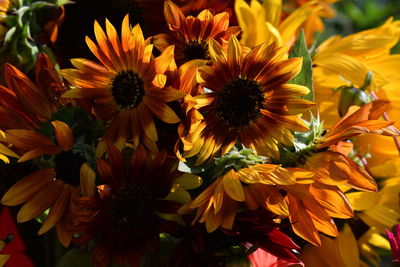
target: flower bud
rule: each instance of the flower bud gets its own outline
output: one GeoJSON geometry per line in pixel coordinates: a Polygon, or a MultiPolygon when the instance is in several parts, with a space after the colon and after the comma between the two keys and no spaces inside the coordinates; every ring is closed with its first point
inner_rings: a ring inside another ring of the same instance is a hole
{"type": "Polygon", "coordinates": [[[349,86],[342,86],[336,89],[341,91],[338,108],[339,115],[342,117],[345,115],[350,107],[355,105],[357,106],[361,106],[368,103],[374,99],[365,91],[371,84],[372,80],[372,73],[370,70],[366,75],[363,85],[359,88],[354,87],[353,85],[349,86]]]}
{"type": "Polygon", "coordinates": [[[372,101],[372,97],[366,92],[364,90],[353,87],[346,87],[348,86],[340,88],[341,92],[341,93],[339,101],[338,110],[340,116],[343,117],[347,112],[350,106],[361,106],[368,103],[372,101]]]}

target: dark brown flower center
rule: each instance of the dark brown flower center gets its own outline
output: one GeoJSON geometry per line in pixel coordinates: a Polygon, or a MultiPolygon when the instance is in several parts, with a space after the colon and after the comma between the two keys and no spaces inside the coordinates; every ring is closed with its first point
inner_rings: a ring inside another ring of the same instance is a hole
{"type": "Polygon", "coordinates": [[[142,100],[145,93],[143,82],[135,72],[129,71],[122,71],[115,76],[112,82],[112,86],[111,88],[114,99],[121,109],[132,109],[138,106],[142,100]]]}
{"type": "Polygon", "coordinates": [[[240,78],[226,83],[222,91],[218,96],[217,108],[217,112],[220,118],[230,127],[240,127],[248,124],[252,121],[256,121],[261,115],[261,109],[264,108],[264,96],[256,82],[246,79],[240,78]]]}
{"type": "Polygon", "coordinates": [[[75,187],[80,184],[80,168],[86,161],[84,157],[77,153],[73,153],[73,150],[64,151],[56,155],[54,159],[55,166],[54,167],[56,174],[56,179],[59,179],[68,184],[75,187]]]}
{"type": "Polygon", "coordinates": [[[140,224],[145,223],[146,219],[148,219],[154,216],[150,209],[150,204],[152,197],[150,192],[146,186],[140,185],[133,185],[120,190],[111,201],[109,204],[109,217],[111,226],[119,230],[128,228],[140,224]]]}
{"type": "Polygon", "coordinates": [[[185,43],[184,47],[184,51],[183,51],[185,56],[184,61],[189,61],[195,59],[207,59],[209,58],[208,49],[208,44],[204,41],[189,41],[185,43]]]}

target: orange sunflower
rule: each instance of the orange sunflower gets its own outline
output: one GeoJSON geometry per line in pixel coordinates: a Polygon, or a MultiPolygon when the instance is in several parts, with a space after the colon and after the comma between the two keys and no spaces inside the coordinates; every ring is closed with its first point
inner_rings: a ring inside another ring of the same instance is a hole
{"type": "Polygon", "coordinates": [[[315,140],[315,149],[307,153],[300,157],[298,167],[315,172],[315,180],[312,184],[305,186],[304,190],[309,196],[303,194],[300,190],[288,194],[289,216],[295,233],[313,244],[320,244],[321,241],[317,231],[319,231],[331,236],[337,236],[338,232],[330,217],[342,218],[344,219],[352,217],[353,211],[346,197],[340,187],[345,185],[358,190],[377,192],[377,186],[375,181],[366,170],[347,156],[347,152],[351,150],[351,144],[342,141],[360,134],[371,133],[393,135],[398,135],[399,131],[396,128],[389,126],[394,123],[377,120],[382,114],[388,106],[388,101],[378,100],[365,105],[360,108],[353,108],[337,123],[332,128],[327,130],[325,135],[315,140]],[[312,199],[316,201],[309,201],[312,199]]]}
{"type": "Polygon", "coordinates": [[[65,90],[63,83],[60,76],[56,71],[50,59],[44,54],[39,54],[35,69],[35,82],[32,82],[28,77],[15,67],[10,64],[5,64],[5,80],[8,88],[0,86],[0,128],[4,130],[7,129],[16,129],[20,128],[27,129],[38,129],[40,123],[49,121],[52,115],[61,105],[66,103],[66,99],[61,99],[61,95],[65,90]]]}
{"type": "Polygon", "coordinates": [[[171,1],[167,0],[164,4],[164,11],[165,17],[171,31],[169,34],[159,34],[154,37],[154,44],[159,51],[164,51],[168,46],[174,44],[176,48],[175,53],[175,57],[178,64],[180,65],[185,62],[195,59],[201,59],[205,60],[209,59],[208,43],[212,39],[214,39],[221,43],[226,42],[231,35],[238,35],[241,29],[237,26],[229,27],[229,12],[223,12],[213,15],[210,10],[206,9],[201,12],[197,17],[189,16],[185,18],[183,13],[180,8],[171,1]]]}
{"type": "Polygon", "coordinates": [[[195,97],[192,107],[199,110],[204,119],[201,123],[191,124],[184,137],[185,142],[193,144],[185,147],[190,150],[184,152],[184,157],[198,156],[197,164],[204,162],[211,156],[220,151],[224,154],[238,141],[247,147],[256,150],[260,154],[279,158],[278,143],[291,145],[294,137],[290,131],[307,131],[308,128],[297,115],[315,106],[313,102],[296,98],[307,94],[310,90],[302,85],[284,84],[297,75],[301,68],[302,60],[298,58],[287,59],[286,48],[278,48],[273,45],[260,45],[245,54],[236,37],[232,36],[229,42],[226,52],[218,42],[213,39],[210,43],[210,55],[213,66],[203,66],[198,69],[198,82],[210,92],[195,97]]]}
{"type": "Polygon", "coordinates": [[[94,112],[97,117],[110,124],[102,140],[108,143],[131,141],[136,148],[140,141],[153,152],[157,152],[156,142],[158,138],[153,118],[155,117],[166,123],[173,124],[180,121],[177,115],[166,103],[182,98],[183,94],[176,89],[165,87],[166,78],[164,74],[174,57],[174,46],[169,46],[158,58],[153,58],[152,53],[153,45],[150,44],[150,39],[145,40],[141,28],[137,25],[131,29],[129,23],[129,18],[127,14],[122,22],[121,39],[117,34],[116,30],[110,22],[106,19],[106,34],[96,21],[93,26],[98,46],[87,36],[86,40],[88,47],[101,63],[99,64],[86,59],[78,58],[70,60],[76,69],[61,69],[61,74],[76,88],[67,92],[62,96],[90,100],[94,101],[94,112]]]}
{"type": "Polygon", "coordinates": [[[212,232],[219,227],[227,229],[231,229],[240,203],[243,202],[249,210],[256,210],[259,208],[264,208],[278,215],[284,216],[288,216],[288,206],[280,190],[294,184],[299,183],[312,183],[314,173],[296,168],[284,168],[278,165],[268,164],[259,164],[236,170],[232,169],[217,179],[206,189],[191,202],[183,206],[179,211],[183,213],[193,209],[198,209],[193,223],[198,220],[205,223],[208,232],[212,232]]]}
{"type": "Polygon", "coordinates": [[[0,86],[0,159],[8,163],[7,156],[15,157],[26,152],[15,147],[11,148],[6,139],[6,134],[1,130],[20,129],[28,130],[35,132],[40,127],[41,123],[49,121],[52,115],[59,107],[67,102],[66,98],[61,100],[60,96],[64,90],[64,87],[61,79],[50,60],[45,54],[39,54],[35,70],[35,82],[31,81],[28,77],[15,67],[10,64],[5,64],[5,79],[7,87],[0,86]]]}
{"type": "Polygon", "coordinates": [[[13,206],[24,204],[19,211],[17,217],[18,222],[24,222],[32,219],[38,216],[46,210],[49,209],[48,215],[38,233],[42,234],[48,231],[55,225],[57,229],[57,232],[60,242],[67,247],[73,235],[68,230],[68,226],[71,222],[69,216],[71,202],[73,198],[79,196],[80,192],[80,182],[82,181],[82,187],[86,189],[88,183],[94,182],[94,172],[85,163],[85,158],[78,153],[74,153],[72,149],[74,142],[72,131],[65,122],[57,121],[53,121],[54,133],[57,143],[55,143],[49,138],[31,130],[19,129],[12,129],[5,132],[7,141],[20,151],[26,151],[19,160],[20,163],[43,155],[54,156],[49,160],[50,164],[49,168],[41,169],[23,178],[9,189],[1,200],[2,205],[13,206]]]}

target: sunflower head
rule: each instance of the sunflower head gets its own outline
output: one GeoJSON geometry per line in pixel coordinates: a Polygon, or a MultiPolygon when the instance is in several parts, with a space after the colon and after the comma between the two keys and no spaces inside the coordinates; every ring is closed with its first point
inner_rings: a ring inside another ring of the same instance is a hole
{"type": "Polygon", "coordinates": [[[307,131],[308,127],[299,119],[298,115],[314,106],[312,102],[297,98],[307,94],[309,90],[305,87],[286,83],[299,73],[302,60],[298,58],[287,59],[286,48],[278,48],[273,45],[268,46],[264,44],[257,47],[250,51],[240,45],[236,37],[232,35],[226,50],[215,40],[210,41],[210,50],[211,66],[201,66],[197,72],[197,80],[203,87],[208,89],[207,93],[194,97],[197,102],[193,107],[201,113],[204,119],[200,124],[194,124],[185,139],[194,145],[187,154],[187,158],[199,154],[198,164],[202,163],[221,149],[223,155],[238,141],[266,156],[279,157],[277,143],[281,143],[291,145],[294,137],[290,131],[307,131]],[[204,151],[200,146],[207,147],[204,151]]]}
{"type": "Polygon", "coordinates": [[[153,117],[171,125],[180,121],[177,115],[166,103],[182,98],[183,93],[168,86],[171,81],[167,81],[168,73],[172,71],[171,66],[175,66],[174,57],[174,46],[167,47],[158,58],[152,56],[153,47],[149,39],[145,40],[140,26],[136,25],[131,29],[128,15],[126,15],[122,23],[121,36],[119,37],[115,28],[107,19],[105,33],[99,24],[95,22],[94,29],[97,45],[87,36],[86,42],[92,52],[101,64],[80,58],[71,60],[72,65],[77,69],[67,69],[61,70],[61,74],[75,87],[62,96],[67,97],[94,100],[93,110],[96,116],[109,125],[102,138],[103,148],[111,144],[131,142],[135,148],[141,143],[154,152],[158,151],[156,144],[158,137],[153,117]]]}
{"type": "Polygon", "coordinates": [[[171,30],[170,34],[160,34],[154,37],[154,44],[161,52],[169,45],[174,44],[176,47],[176,59],[179,65],[180,64],[196,59],[209,60],[210,58],[208,49],[211,38],[215,39],[222,43],[228,40],[230,35],[237,35],[240,31],[238,27],[229,27],[229,12],[222,12],[214,15],[211,10],[205,9],[199,13],[196,17],[192,16],[185,16],[181,9],[171,1],[167,0],[164,5],[164,14],[170,30],[171,30]]]}
{"type": "Polygon", "coordinates": [[[173,182],[178,178],[180,173],[173,168],[176,160],[168,158],[164,150],[154,158],[149,157],[143,146],[138,146],[129,162],[125,162],[121,152],[113,146],[108,149],[109,160],[97,159],[97,166],[101,181],[106,183],[97,187],[99,193],[91,196],[84,196],[76,200],[79,210],[76,217],[76,226],[73,230],[80,235],[74,240],[79,243],[85,243],[98,236],[98,243],[93,254],[93,261],[97,264],[104,266],[113,260],[121,264],[139,266],[142,255],[149,250],[153,250],[158,246],[160,228],[166,222],[159,217],[159,213],[174,214],[181,204],[166,198],[173,187],[177,190],[173,182]],[[125,246],[111,249],[115,244],[112,240],[125,246]]]}

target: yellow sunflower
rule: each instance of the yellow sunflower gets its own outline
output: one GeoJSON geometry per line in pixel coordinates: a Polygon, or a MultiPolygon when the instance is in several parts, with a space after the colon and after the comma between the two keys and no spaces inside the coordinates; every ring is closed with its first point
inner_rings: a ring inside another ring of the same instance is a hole
{"type": "MultiPolygon", "coordinates": [[[[308,8],[314,8],[313,12],[310,14],[300,27],[304,29],[306,39],[308,44],[312,43],[314,39],[314,34],[317,32],[324,32],[325,28],[322,18],[333,18],[336,14],[335,10],[329,5],[336,2],[339,0],[318,0],[314,2],[313,0],[314,4],[308,8]]],[[[304,5],[308,4],[312,0],[293,0],[295,1],[288,2],[284,4],[284,9],[288,10],[293,9],[295,10],[304,5]]],[[[287,16],[292,14],[288,12],[287,16]]]]}
{"type": "Polygon", "coordinates": [[[400,211],[398,197],[400,190],[399,176],[387,179],[381,182],[381,188],[378,193],[366,192],[348,192],[346,195],[355,211],[359,211],[358,217],[370,227],[376,229],[379,233],[384,234],[386,229],[390,229],[398,223],[400,211]]]}
{"type": "Polygon", "coordinates": [[[110,124],[102,140],[108,143],[132,141],[134,149],[140,142],[155,153],[157,148],[155,143],[158,139],[153,117],[157,118],[166,123],[173,124],[180,121],[177,115],[166,103],[182,98],[183,94],[176,89],[165,87],[166,78],[164,74],[174,57],[174,46],[169,46],[158,58],[153,58],[152,53],[153,46],[149,39],[145,40],[141,28],[137,25],[131,29],[129,23],[129,18],[127,14],[122,22],[121,39],[117,34],[116,30],[110,22],[106,19],[106,34],[102,29],[99,24],[95,21],[94,28],[97,45],[87,36],[86,40],[88,47],[101,63],[99,64],[89,60],[80,58],[72,59],[71,63],[77,69],[62,69],[61,73],[75,88],[65,93],[64,97],[85,99],[94,101],[94,112],[97,117],[110,124]]]}
{"type": "Polygon", "coordinates": [[[265,0],[262,4],[256,0],[251,0],[249,5],[245,0],[235,0],[235,12],[237,16],[239,25],[242,30],[241,43],[250,47],[254,47],[264,42],[268,44],[275,42],[278,46],[285,45],[291,46],[297,38],[298,33],[306,19],[316,12],[320,10],[322,6],[316,5],[316,1],[312,1],[302,6],[297,9],[282,21],[281,19],[282,5],[282,0],[265,0]]]}
{"type": "Polygon", "coordinates": [[[290,130],[301,131],[308,131],[307,127],[297,115],[315,106],[313,102],[297,98],[305,95],[310,91],[307,87],[285,83],[297,75],[301,68],[301,58],[287,59],[286,49],[264,44],[255,48],[248,53],[244,52],[236,37],[231,36],[226,52],[217,41],[211,40],[209,49],[212,65],[198,68],[197,80],[201,85],[210,92],[195,97],[195,104],[189,104],[200,112],[204,119],[201,123],[191,124],[185,135],[185,140],[193,145],[190,150],[185,152],[184,157],[191,157],[198,154],[197,164],[200,164],[221,150],[223,155],[238,141],[247,147],[256,150],[260,154],[280,158],[277,143],[292,144],[293,136],[290,130]]]}
{"type": "Polygon", "coordinates": [[[165,18],[171,31],[170,33],[164,33],[154,36],[154,44],[159,51],[163,51],[169,46],[173,44],[175,45],[175,57],[178,64],[180,65],[185,62],[195,59],[201,59],[205,60],[209,59],[208,43],[212,38],[215,39],[221,43],[228,41],[230,35],[238,35],[241,29],[237,26],[229,27],[229,12],[222,12],[214,15],[210,10],[206,9],[201,12],[195,17],[191,16],[185,17],[180,8],[171,1],[169,0],[164,2],[164,10],[165,18]]]}
{"type": "Polygon", "coordinates": [[[332,36],[321,44],[316,50],[313,60],[313,73],[316,102],[318,103],[320,112],[326,126],[330,126],[339,119],[338,108],[340,92],[334,93],[334,89],[344,85],[359,88],[363,87],[365,78],[369,72],[372,72],[372,79],[367,91],[371,91],[376,92],[379,98],[387,99],[392,102],[392,106],[388,110],[389,117],[396,121],[400,116],[400,111],[394,107],[399,105],[400,98],[397,89],[400,84],[400,74],[396,71],[400,55],[390,54],[390,50],[398,42],[400,34],[400,21],[393,21],[393,19],[388,19],[382,26],[350,35],[345,37],[337,36],[332,36]]]}

